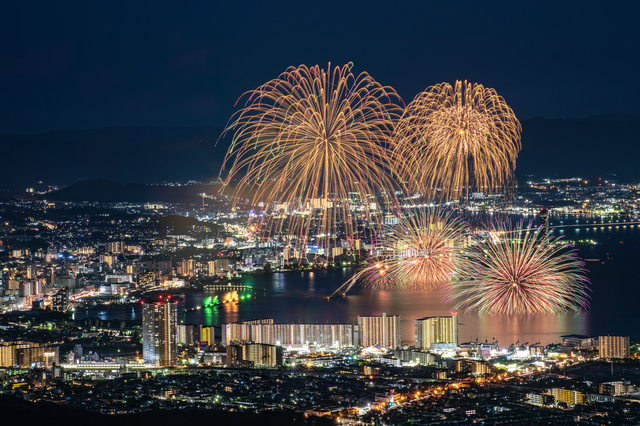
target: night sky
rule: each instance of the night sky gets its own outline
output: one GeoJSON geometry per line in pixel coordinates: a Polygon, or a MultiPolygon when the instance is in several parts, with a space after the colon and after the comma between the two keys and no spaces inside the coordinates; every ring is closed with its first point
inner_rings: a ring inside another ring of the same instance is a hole
{"type": "Polygon", "coordinates": [[[406,102],[430,85],[462,78],[496,88],[519,117],[575,118],[614,113],[625,113],[640,116],[640,1],[494,2],[293,2],[263,1],[259,2],[77,1],[4,1],[0,7],[0,133],[22,133],[115,126],[223,126],[233,111],[234,101],[243,93],[282,73],[288,66],[354,62],[354,73],[366,71],[382,84],[394,87],[406,102]]]}

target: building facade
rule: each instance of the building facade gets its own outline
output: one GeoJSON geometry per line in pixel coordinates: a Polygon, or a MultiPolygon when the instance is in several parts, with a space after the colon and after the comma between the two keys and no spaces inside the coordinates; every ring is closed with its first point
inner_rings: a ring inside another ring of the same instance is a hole
{"type": "Polygon", "coordinates": [[[143,357],[145,362],[153,364],[157,366],[175,366],[177,362],[177,301],[144,303],[142,307],[143,325],[143,357]]]}
{"type": "Polygon", "coordinates": [[[57,346],[51,346],[47,344],[19,341],[14,342],[0,342],[0,367],[16,367],[27,368],[35,366],[42,367],[48,367],[59,363],[59,351],[57,346]]]}
{"type": "Polygon", "coordinates": [[[599,336],[598,340],[599,348],[599,354],[600,358],[610,359],[613,358],[630,358],[630,347],[629,336],[599,336]]]}
{"type": "Polygon", "coordinates": [[[357,339],[356,326],[352,324],[274,324],[272,319],[264,319],[222,325],[222,342],[226,345],[237,343],[250,342],[273,345],[290,346],[307,346],[311,345],[321,347],[352,347],[357,345],[357,339]]]}
{"type": "Polygon", "coordinates": [[[400,316],[387,316],[385,312],[380,316],[376,316],[368,317],[358,316],[359,345],[365,347],[377,345],[389,348],[395,348],[401,346],[401,335],[400,316]]]}
{"type": "Polygon", "coordinates": [[[234,366],[259,367],[274,367],[282,365],[283,355],[283,350],[281,346],[256,343],[247,343],[239,345],[231,345],[227,346],[227,365],[234,366]]]}
{"type": "Polygon", "coordinates": [[[417,349],[431,349],[431,345],[435,343],[451,343],[457,346],[458,342],[458,329],[457,314],[450,316],[427,317],[415,320],[414,325],[414,347],[417,349]]]}

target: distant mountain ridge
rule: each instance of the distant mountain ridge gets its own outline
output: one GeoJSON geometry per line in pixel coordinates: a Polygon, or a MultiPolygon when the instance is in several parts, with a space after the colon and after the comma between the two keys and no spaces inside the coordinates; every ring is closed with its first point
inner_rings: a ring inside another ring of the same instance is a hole
{"type": "Polygon", "coordinates": [[[81,180],[104,179],[128,183],[134,182],[155,183],[186,181],[193,179],[214,180],[218,175],[226,147],[218,149],[214,147],[223,129],[215,127],[118,127],[73,131],[58,131],[34,134],[0,134],[0,144],[3,161],[3,178],[0,182],[0,188],[21,189],[35,185],[39,180],[45,184],[68,185],[81,180]]]}
{"type": "Polygon", "coordinates": [[[640,118],[634,115],[623,113],[614,113],[612,114],[605,114],[577,119],[575,120],[580,121],[636,121],[640,120],[640,118]]]}
{"type": "MultiPolygon", "coordinates": [[[[24,192],[26,187],[34,187],[39,180],[46,184],[67,185],[84,180],[107,179],[115,182],[155,184],[165,182],[185,182],[191,180],[211,181],[217,179],[232,135],[220,138],[223,129],[218,127],[119,127],[74,131],[59,131],[29,135],[0,134],[0,141],[3,177],[0,181],[0,189],[12,189],[24,192]]],[[[543,177],[614,173],[637,174],[640,180],[640,119],[626,114],[610,114],[573,120],[534,118],[522,121],[522,147],[517,164],[516,174],[521,179],[529,175],[538,175],[543,177]]]]}
{"type": "Polygon", "coordinates": [[[96,179],[77,182],[65,188],[39,196],[39,199],[52,201],[123,202],[139,203],[154,202],[186,203],[193,204],[201,203],[202,199],[198,194],[204,192],[211,195],[219,189],[208,185],[192,185],[178,186],[135,184],[124,184],[104,179],[96,179]]]}

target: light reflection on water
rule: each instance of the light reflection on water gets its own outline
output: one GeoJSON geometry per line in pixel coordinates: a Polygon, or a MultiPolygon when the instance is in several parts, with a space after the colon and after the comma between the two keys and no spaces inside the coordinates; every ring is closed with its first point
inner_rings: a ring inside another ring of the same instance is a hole
{"type": "MultiPolygon", "coordinates": [[[[443,302],[443,292],[419,293],[406,290],[383,291],[354,288],[345,298],[325,299],[354,273],[354,268],[326,271],[277,273],[270,276],[247,278],[241,282],[254,288],[253,296],[239,304],[227,303],[222,307],[202,309],[182,314],[183,309],[202,305],[204,298],[219,293],[211,292],[187,292],[179,305],[183,323],[202,323],[206,325],[219,326],[224,323],[257,318],[274,318],[275,322],[340,323],[357,323],[357,315],[401,315],[402,341],[410,345],[413,341],[413,320],[427,316],[449,315],[453,304],[443,302]]],[[[618,227],[599,227],[596,235],[589,233],[600,245],[580,247],[580,256],[585,259],[598,259],[599,261],[587,263],[588,276],[592,282],[591,310],[583,313],[570,313],[555,316],[541,315],[510,317],[459,313],[459,342],[481,340],[490,342],[495,339],[503,347],[515,342],[548,344],[561,341],[560,336],[566,334],[597,335],[601,334],[640,335],[640,316],[629,315],[637,309],[635,302],[640,297],[634,252],[640,248],[640,226],[618,227]]],[[[133,319],[130,312],[112,313],[106,312],[100,315],[100,319],[133,319]]],[[[565,217],[552,216],[551,227],[560,225],[560,220],[573,223],[565,217]]],[[[579,223],[584,224],[590,218],[579,218],[579,223]]],[[[566,227],[562,232],[556,231],[558,235],[570,230],[566,227]]],[[[82,318],[84,312],[75,317],[82,318]]]]}
{"type": "MultiPolygon", "coordinates": [[[[184,300],[178,304],[180,322],[219,326],[224,323],[259,318],[274,318],[276,322],[285,323],[297,322],[306,323],[357,323],[357,315],[401,315],[402,342],[410,345],[413,341],[413,320],[427,316],[449,315],[454,304],[443,302],[443,293],[439,291],[428,293],[419,293],[406,290],[374,290],[355,288],[345,297],[325,300],[333,291],[353,273],[353,268],[314,272],[312,285],[306,274],[295,272],[251,279],[253,289],[265,287],[266,291],[254,291],[256,297],[238,303],[226,303],[216,307],[202,309],[183,313],[183,309],[201,306],[205,298],[215,294],[223,296],[224,292],[185,292],[184,300]],[[316,289],[309,292],[311,286],[316,289]]],[[[570,314],[555,316],[537,315],[529,317],[508,317],[459,313],[459,341],[498,341],[501,346],[507,346],[515,341],[546,344],[560,341],[559,336],[565,334],[590,334],[590,313],[570,314]]],[[[101,319],[133,319],[129,313],[106,313],[99,315],[101,319]]]]}

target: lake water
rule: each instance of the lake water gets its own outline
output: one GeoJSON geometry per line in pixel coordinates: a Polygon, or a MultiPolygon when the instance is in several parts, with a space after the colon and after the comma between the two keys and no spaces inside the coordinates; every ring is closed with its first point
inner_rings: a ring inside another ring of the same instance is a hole
{"type": "MultiPolygon", "coordinates": [[[[608,226],[609,221],[619,222],[625,219],[578,218],[567,216],[552,216],[551,225],[558,234],[570,239],[592,239],[600,244],[580,247],[580,257],[591,260],[587,262],[588,276],[591,281],[591,308],[587,312],[558,315],[540,315],[511,317],[460,313],[459,318],[459,341],[498,340],[500,346],[504,347],[516,342],[546,344],[560,342],[560,336],[566,334],[603,335],[602,334],[640,336],[640,222],[608,226]]],[[[354,268],[325,271],[276,273],[272,275],[245,279],[241,283],[253,286],[255,296],[238,304],[224,304],[224,308],[207,308],[182,314],[184,323],[200,323],[210,326],[219,326],[224,323],[257,318],[272,318],[279,323],[357,323],[357,316],[382,315],[401,315],[402,343],[413,344],[413,320],[427,316],[449,315],[454,304],[444,302],[442,292],[420,293],[407,290],[376,290],[353,288],[346,297],[325,300],[354,273],[354,268]]],[[[179,307],[181,313],[183,309],[202,305],[205,298],[222,292],[187,292],[179,307]]],[[[136,313],[99,315],[104,319],[117,318],[133,319],[136,313]]]]}

